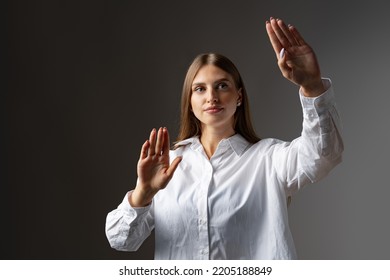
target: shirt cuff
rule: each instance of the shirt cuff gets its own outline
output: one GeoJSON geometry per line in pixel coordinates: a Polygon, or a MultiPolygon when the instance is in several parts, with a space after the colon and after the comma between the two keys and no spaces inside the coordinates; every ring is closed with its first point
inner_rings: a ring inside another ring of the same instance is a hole
{"type": "Polygon", "coordinates": [[[308,97],[304,96],[300,89],[300,92],[299,90],[300,96],[301,104],[305,112],[308,113],[309,117],[313,117],[315,116],[310,116],[314,109],[318,114],[320,114],[325,111],[330,107],[334,105],[335,101],[334,93],[332,83],[330,79],[326,78],[322,78],[322,81],[326,91],[320,95],[316,97],[308,97]]]}
{"type": "Polygon", "coordinates": [[[134,214],[137,216],[140,216],[148,212],[150,209],[153,202],[150,204],[144,207],[132,207],[130,204],[128,199],[130,195],[131,195],[133,191],[128,191],[130,192],[127,192],[122,202],[119,207],[120,208],[125,211],[129,213],[134,214]]]}

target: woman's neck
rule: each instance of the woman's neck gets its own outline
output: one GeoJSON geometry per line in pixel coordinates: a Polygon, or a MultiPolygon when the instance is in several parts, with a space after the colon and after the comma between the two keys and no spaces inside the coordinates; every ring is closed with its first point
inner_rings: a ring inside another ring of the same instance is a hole
{"type": "Polygon", "coordinates": [[[234,129],[232,128],[228,128],[230,129],[223,130],[207,129],[203,129],[200,137],[200,141],[209,159],[212,157],[216,150],[221,140],[224,139],[228,138],[234,135],[235,133],[234,129]]]}

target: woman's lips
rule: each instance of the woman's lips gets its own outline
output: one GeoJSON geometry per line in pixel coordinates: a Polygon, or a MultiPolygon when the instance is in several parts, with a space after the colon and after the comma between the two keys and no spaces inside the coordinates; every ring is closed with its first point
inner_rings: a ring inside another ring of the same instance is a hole
{"type": "Polygon", "coordinates": [[[223,109],[222,107],[210,107],[206,109],[205,108],[205,112],[213,114],[221,112],[223,109]]]}

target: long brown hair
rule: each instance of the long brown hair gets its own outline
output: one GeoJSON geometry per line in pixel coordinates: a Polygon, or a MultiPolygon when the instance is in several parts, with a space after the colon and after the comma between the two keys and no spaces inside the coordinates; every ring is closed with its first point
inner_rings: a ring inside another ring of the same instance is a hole
{"type": "Polygon", "coordinates": [[[243,81],[239,72],[235,65],[226,57],[222,55],[214,53],[205,53],[197,56],[193,61],[189,67],[183,85],[181,101],[181,112],[179,133],[177,139],[176,144],[180,141],[184,140],[188,138],[201,135],[201,125],[199,120],[195,116],[191,110],[192,83],[200,68],[206,65],[213,65],[221,69],[231,75],[234,81],[236,88],[241,90],[242,97],[241,106],[238,106],[234,116],[234,130],[245,138],[249,143],[257,143],[260,139],[256,134],[252,125],[247,94],[243,81]]]}

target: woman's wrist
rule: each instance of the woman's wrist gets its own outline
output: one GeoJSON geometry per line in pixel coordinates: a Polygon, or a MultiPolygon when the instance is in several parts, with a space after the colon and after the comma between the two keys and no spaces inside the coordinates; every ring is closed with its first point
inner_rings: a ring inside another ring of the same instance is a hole
{"type": "Polygon", "coordinates": [[[306,97],[317,97],[319,96],[326,91],[326,89],[322,81],[322,79],[320,79],[320,80],[314,83],[308,84],[310,85],[301,86],[301,90],[302,94],[306,97]]]}
{"type": "Polygon", "coordinates": [[[135,191],[131,192],[128,198],[129,202],[132,207],[145,207],[149,205],[152,201],[153,198],[155,194],[155,192],[151,191],[146,191],[141,188],[142,187],[137,186],[134,190],[135,191]]]}

